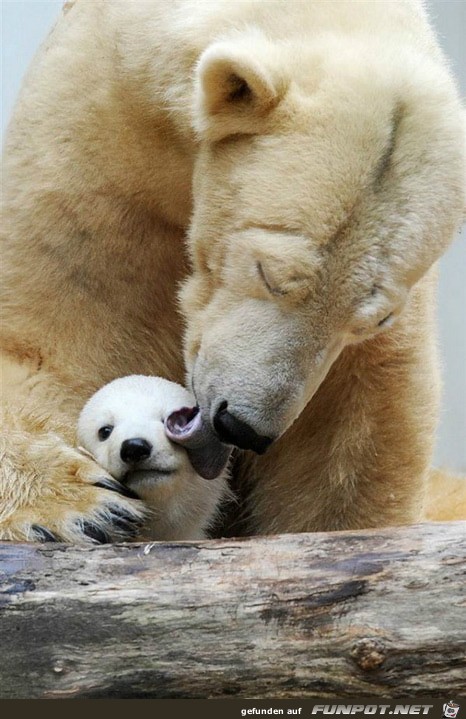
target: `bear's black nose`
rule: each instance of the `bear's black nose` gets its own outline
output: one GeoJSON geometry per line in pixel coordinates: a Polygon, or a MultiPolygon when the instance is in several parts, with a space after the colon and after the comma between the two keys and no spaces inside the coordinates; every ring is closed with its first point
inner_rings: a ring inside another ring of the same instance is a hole
{"type": "Polygon", "coordinates": [[[148,458],[150,456],[152,449],[152,445],[146,440],[142,438],[134,438],[123,441],[120,451],[120,456],[123,462],[128,463],[136,463],[148,458]]]}
{"type": "Polygon", "coordinates": [[[258,454],[263,454],[272,442],[272,438],[258,434],[253,428],[226,410],[227,403],[223,401],[214,417],[213,423],[215,431],[220,440],[225,443],[234,445],[239,448],[252,450],[258,454]]]}

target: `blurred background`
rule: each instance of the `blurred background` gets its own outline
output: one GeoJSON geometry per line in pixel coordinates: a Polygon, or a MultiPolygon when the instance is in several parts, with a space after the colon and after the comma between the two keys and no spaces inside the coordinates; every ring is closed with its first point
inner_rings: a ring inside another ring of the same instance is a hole
{"type": "MultiPolygon", "coordinates": [[[[439,339],[443,368],[443,403],[435,459],[435,465],[466,473],[466,227],[441,261],[439,299],[439,339]]],[[[63,4],[62,0],[30,0],[26,1],[2,0],[2,131],[7,124],[22,78],[35,51],[52,25],[63,4]]],[[[427,5],[433,23],[464,98],[466,98],[466,0],[428,0],[427,5]]]]}

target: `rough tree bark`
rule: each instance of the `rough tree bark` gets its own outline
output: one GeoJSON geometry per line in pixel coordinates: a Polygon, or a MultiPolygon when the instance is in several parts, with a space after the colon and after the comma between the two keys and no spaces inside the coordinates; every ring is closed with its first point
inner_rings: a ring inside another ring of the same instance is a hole
{"type": "Polygon", "coordinates": [[[86,549],[61,545],[0,545],[0,697],[185,697],[354,697],[363,694],[381,697],[454,696],[466,691],[466,589],[465,584],[466,521],[360,532],[292,535],[190,543],[106,546],[86,549]]]}

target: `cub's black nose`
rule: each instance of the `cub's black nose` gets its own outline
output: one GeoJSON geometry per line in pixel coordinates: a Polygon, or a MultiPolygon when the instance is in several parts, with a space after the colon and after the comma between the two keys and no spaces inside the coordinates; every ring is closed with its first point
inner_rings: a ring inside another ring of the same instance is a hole
{"type": "Polygon", "coordinates": [[[214,428],[220,440],[227,444],[231,444],[242,449],[248,449],[252,450],[258,454],[263,454],[272,442],[272,438],[260,435],[250,426],[226,410],[227,403],[223,402],[220,406],[213,420],[214,428]]]}
{"type": "Polygon", "coordinates": [[[152,449],[152,445],[146,440],[142,438],[134,438],[123,441],[119,454],[124,463],[136,463],[148,458],[150,456],[152,449]]]}

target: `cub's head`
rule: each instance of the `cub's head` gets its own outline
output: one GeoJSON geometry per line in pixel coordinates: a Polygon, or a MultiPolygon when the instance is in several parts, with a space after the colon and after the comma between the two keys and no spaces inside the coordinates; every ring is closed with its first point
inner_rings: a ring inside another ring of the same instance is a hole
{"type": "Polygon", "coordinates": [[[461,218],[464,191],[463,124],[456,93],[441,61],[400,45],[387,50],[367,37],[355,41],[324,34],[311,43],[273,43],[259,33],[238,35],[207,47],[197,66],[194,117],[200,143],[194,181],[195,206],[189,241],[193,272],[181,291],[180,302],[187,321],[185,352],[189,379],[205,422],[223,441],[260,452],[285,431],[308,403],[344,346],[366,340],[388,330],[403,311],[411,289],[445,250],[461,218]]]}
{"type": "Polygon", "coordinates": [[[182,407],[192,407],[195,403],[192,394],[179,385],[161,378],[134,375],[117,379],[106,385],[93,395],[83,409],[78,422],[78,443],[93,455],[97,462],[114,477],[134,490],[145,500],[157,489],[176,491],[180,489],[180,482],[190,482],[197,475],[190,463],[186,450],[170,441],[165,430],[165,422],[172,412],[182,407]]]}

